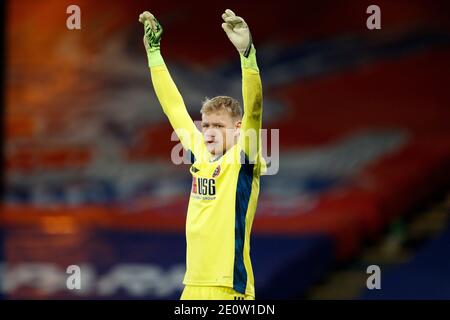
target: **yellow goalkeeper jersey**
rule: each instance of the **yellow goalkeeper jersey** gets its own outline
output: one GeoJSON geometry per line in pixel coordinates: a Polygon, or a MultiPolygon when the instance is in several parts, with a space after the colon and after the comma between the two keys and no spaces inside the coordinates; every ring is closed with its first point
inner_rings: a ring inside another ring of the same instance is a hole
{"type": "Polygon", "coordinates": [[[192,184],[186,223],[186,240],[187,244],[185,285],[214,286],[228,286],[240,293],[255,296],[253,271],[250,256],[250,234],[256,209],[260,185],[260,176],[265,167],[265,163],[261,155],[260,131],[262,119],[262,86],[253,45],[248,57],[241,56],[243,103],[244,110],[240,136],[237,143],[218,159],[213,159],[212,155],[208,152],[201,133],[194,124],[187,111],[182,98],[173,81],[164,63],[150,68],[153,85],[163,110],[177,134],[184,148],[191,152],[193,162],[190,168],[192,176],[192,184]]]}

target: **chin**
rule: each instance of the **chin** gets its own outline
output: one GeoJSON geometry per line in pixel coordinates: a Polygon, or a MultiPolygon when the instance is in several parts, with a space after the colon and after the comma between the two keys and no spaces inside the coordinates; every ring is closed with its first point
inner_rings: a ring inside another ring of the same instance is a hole
{"type": "Polygon", "coordinates": [[[217,148],[210,148],[212,149],[208,149],[208,151],[214,156],[221,155],[225,152],[222,150],[217,150],[217,148]]]}

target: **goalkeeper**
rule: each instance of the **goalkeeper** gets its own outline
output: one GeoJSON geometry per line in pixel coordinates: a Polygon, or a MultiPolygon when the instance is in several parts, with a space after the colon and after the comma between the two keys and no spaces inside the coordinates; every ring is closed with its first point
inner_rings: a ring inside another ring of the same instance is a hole
{"type": "Polygon", "coordinates": [[[193,163],[190,168],[192,176],[192,184],[186,222],[186,239],[187,243],[185,285],[181,299],[193,299],[238,300],[255,298],[254,278],[250,256],[250,233],[256,209],[260,185],[260,177],[265,168],[265,163],[261,155],[260,131],[262,120],[262,87],[256,59],[256,52],[249,29],[245,21],[227,9],[222,15],[222,27],[229,39],[239,52],[242,70],[242,88],[244,113],[238,101],[229,96],[218,96],[203,102],[201,109],[201,131],[197,129],[187,111],[182,98],[169,73],[160,51],[160,42],[163,31],[162,27],[153,15],[147,11],[139,15],[139,20],[144,26],[144,40],[153,86],[163,110],[185,149],[190,152],[193,163]]]}

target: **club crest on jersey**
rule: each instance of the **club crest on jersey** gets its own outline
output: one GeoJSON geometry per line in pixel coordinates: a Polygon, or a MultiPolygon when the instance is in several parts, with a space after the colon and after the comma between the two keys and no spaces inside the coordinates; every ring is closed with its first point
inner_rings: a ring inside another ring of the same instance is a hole
{"type": "Polygon", "coordinates": [[[219,164],[216,169],[214,171],[212,177],[215,178],[220,174],[221,170],[221,168],[219,164]]]}

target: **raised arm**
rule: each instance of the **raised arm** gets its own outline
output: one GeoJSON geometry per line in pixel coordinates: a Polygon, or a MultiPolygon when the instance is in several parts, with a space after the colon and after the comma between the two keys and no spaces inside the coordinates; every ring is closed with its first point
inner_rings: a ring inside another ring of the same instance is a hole
{"type": "Polygon", "coordinates": [[[144,24],[144,45],[146,49],[153,87],[164,112],[168,118],[171,125],[177,134],[183,146],[186,150],[191,151],[197,158],[203,151],[204,145],[202,137],[188,113],[182,97],[171,77],[160,51],[160,42],[163,31],[162,27],[156,19],[150,12],[146,11],[139,16],[139,21],[144,24]]]}
{"type": "Polygon", "coordinates": [[[222,16],[224,22],[222,26],[228,37],[240,54],[242,73],[242,85],[244,112],[241,127],[239,142],[248,158],[252,162],[258,162],[262,159],[261,154],[261,144],[260,131],[262,124],[262,86],[259,71],[256,60],[256,50],[252,42],[252,38],[247,24],[242,18],[235,15],[231,10],[227,9],[222,16]]]}

